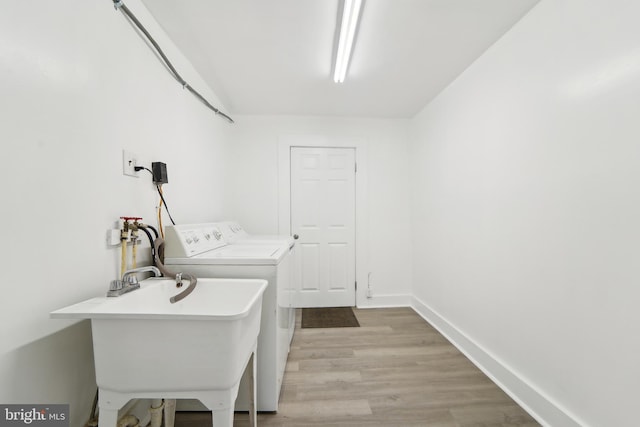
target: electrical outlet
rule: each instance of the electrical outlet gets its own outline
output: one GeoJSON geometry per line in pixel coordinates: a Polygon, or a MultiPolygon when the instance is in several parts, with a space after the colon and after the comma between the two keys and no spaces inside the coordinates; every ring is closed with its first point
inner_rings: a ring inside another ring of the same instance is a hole
{"type": "Polygon", "coordinates": [[[128,176],[139,177],[138,172],[134,170],[137,163],[137,156],[133,153],[127,150],[123,150],[123,174],[128,176]]]}

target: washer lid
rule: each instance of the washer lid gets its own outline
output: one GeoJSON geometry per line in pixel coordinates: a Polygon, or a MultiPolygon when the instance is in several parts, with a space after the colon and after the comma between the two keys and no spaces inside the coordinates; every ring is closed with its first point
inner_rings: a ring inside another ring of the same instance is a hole
{"type": "Polygon", "coordinates": [[[200,256],[204,256],[208,254],[212,257],[217,258],[268,258],[275,257],[278,252],[281,248],[278,246],[256,245],[243,245],[240,244],[236,245],[229,245],[219,249],[202,254],[200,256]]]}
{"type": "Polygon", "coordinates": [[[277,265],[280,261],[288,252],[288,248],[282,246],[262,245],[248,245],[234,244],[188,257],[165,257],[165,264],[168,265],[277,265]]]}

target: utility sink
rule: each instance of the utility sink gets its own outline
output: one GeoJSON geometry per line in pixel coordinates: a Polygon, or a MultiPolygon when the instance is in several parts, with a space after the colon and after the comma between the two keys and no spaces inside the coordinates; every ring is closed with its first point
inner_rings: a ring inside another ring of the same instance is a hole
{"type": "Polygon", "coordinates": [[[260,324],[263,293],[268,281],[249,279],[199,279],[196,287],[190,295],[177,303],[170,303],[168,298],[180,292],[174,279],[151,278],[140,282],[141,288],[118,297],[98,297],[52,312],[51,318],[91,319],[97,385],[100,389],[100,427],[115,427],[117,412],[129,399],[142,397],[155,398],[197,398],[214,412],[214,426],[232,425],[233,407],[242,375],[247,365],[255,367],[255,358],[249,363],[256,348],[260,324]]]}

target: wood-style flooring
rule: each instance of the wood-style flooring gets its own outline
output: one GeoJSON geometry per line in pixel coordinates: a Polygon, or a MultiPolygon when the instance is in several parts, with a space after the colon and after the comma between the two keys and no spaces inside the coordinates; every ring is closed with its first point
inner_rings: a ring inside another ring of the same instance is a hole
{"type": "MultiPolygon", "coordinates": [[[[278,413],[258,413],[258,426],[298,427],[307,426],[426,426],[449,427],[531,427],[540,425],[511,399],[439,333],[410,308],[354,309],[360,328],[300,329],[298,320],[284,379],[278,413]]],[[[212,426],[210,413],[177,413],[176,427],[212,426]]],[[[236,413],[234,427],[249,426],[247,413],[236,413]]]]}

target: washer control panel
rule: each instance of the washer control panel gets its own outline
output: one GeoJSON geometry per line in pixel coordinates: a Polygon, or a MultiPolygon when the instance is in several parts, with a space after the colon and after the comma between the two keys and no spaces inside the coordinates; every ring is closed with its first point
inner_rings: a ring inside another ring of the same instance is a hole
{"type": "Polygon", "coordinates": [[[237,222],[233,221],[225,221],[218,224],[222,232],[225,239],[228,243],[234,243],[240,239],[248,236],[246,232],[237,222]]]}
{"type": "Polygon", "coordinates": [[[214,224],[191,224],[185,225],[166,226],[165,231],[165,257],[189,257],[227,245],[226,241],[218,226],[214,224]]]}

